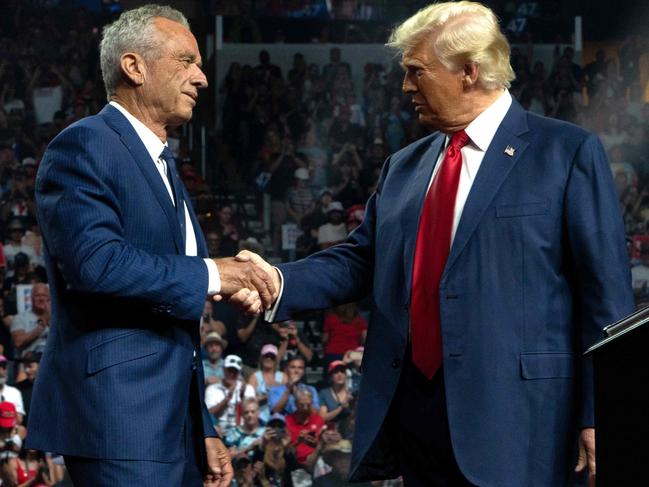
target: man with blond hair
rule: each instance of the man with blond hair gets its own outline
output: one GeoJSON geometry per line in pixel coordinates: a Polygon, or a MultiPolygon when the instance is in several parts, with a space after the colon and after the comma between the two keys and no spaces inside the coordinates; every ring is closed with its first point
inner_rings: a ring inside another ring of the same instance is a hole
{"type": "MultiPolygon", "coordinates": [[[[388,45],[399,50],[405,74],[402,91],[411,96],[419,122],[436,131],[387,158],[375,194],[369,199],[363,223],[342,243],[301,261],[278,266],[284,280],[274,320],[282,320],[298,310],[323,308],[373,293],[372,315],[365,344],[351,475],[355,481],[403,476],[406,486],[563,486],[575,483],[575,470],[588,470],[593,483],[595,471],[591,365],[582,358],[582,351],[603,335],[601,328],[633,310],[629,271],[617,198],[606,157],[598,138],[577,126],[525,112],[507,91],[514,76],[509,60],[510,48],[492,11],[479,3],[460,1],[434,4],[424,8],[395,29],[388,45]]],[[[265,266],[259,258],[247,253],[238,257],[265,266]]]]}

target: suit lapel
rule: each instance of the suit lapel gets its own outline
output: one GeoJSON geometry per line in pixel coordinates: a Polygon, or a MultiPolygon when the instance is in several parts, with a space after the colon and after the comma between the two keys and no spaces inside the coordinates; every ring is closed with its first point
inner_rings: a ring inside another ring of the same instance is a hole
{"type": "Polygon", "coordinates": [[[403,189],[404,202],[403,207],[403,237],[404,241],[403,250],[404,273],[407,293],[406,294],[409,300],[411,286],[415,246],[419,224],[425,198],[430,180],[445,140],[444,134],[439,134],[428,144],[424,144],[421,150],[414,153],[410,156],[410,164],[417,164],[413,169],[413,177],[409,178],[408,183],[403,189]]]}
{"type": "Polygon", "coordinates": [[[447,262],[444,274],[448,273],[469,240],[490,204],[511,170],[521,157],[528,145],[526,141],[522,140],[517,136],[528,131],[526,113],[516,101],[512,99],[512,104],[496,133],[486,152],[465,204],[447,262]],[[513,153],[509,148],[514,148],[513,153]]]}
{"type": "Polygon", "coordinates": [[[185,242],[182,241],[182,235],[175,209],[160,175],[153,162],[149,153],[133,128],[126,118],[115,108],[107,104],[99,114],[113,130],[120,134],[121,141],[129,151],[147,181],[167,218],[170,226],[176,248],[179,253],[185,254],[185,242]]]}

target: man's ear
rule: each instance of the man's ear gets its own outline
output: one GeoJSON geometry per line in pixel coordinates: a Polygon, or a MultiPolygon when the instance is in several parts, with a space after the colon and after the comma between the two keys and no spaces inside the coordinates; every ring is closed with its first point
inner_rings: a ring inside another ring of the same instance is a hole
{"type": "Polygon", "coordinates": [[[125,78],[133,85],[140,86],[143,84],[146,77],[146,65],[143,58],[137,53],[123,53],[120,59],[120,67],[125,78]]]}
{"type": "Polygon", "coordinates": [[[463,85],[465,89],[469,89],[475,87],[477,84],[479,76],[480,67],[478,63],[468,62],[463,65],[463,75],[462,79],[463,85]]]}

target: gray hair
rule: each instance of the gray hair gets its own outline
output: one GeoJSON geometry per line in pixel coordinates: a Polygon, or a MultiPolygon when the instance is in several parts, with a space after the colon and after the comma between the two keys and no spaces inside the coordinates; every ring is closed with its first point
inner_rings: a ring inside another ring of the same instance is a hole
{"type": "Polygon", "coordinates": [[[297,399],[300,397],[308,396],[311,401],[313,401],[313,394],[311,390],[307,387],[301,384],[299,385],[298,385],[294,393],[294,397],[297,399]]]}
{"type": "Polygon", "coordinates": [[[457,69],[467,62],[477,63],[480,67],[478,82],[483,88],[490,89],[508,88],[515,76],[509,61],[510,47],[506,38],[500,30],[497,18],[491,9],[479,3],[470,1],[435,3],[422,9],[394,29],[386,46],[406,54],[425,39],[434,34],[430,47],[443,65],[450,69],[457,69]]]}
{"type": "Polygon", "coordinates": [[[189,29],[189,24],[185,16],[179,11],[167,6],[150,4],[122,13],[116,21],[104,27],[100,48],[100,62],[103,79],[108,99],[114,94],[119,81],[122,75],[120,61],[122,55],[130,51],[141,55],[146,60],[154,59],[159,53],[159,44],[153,23],[154,18],[165,18],[178,23],[189,29]]]}

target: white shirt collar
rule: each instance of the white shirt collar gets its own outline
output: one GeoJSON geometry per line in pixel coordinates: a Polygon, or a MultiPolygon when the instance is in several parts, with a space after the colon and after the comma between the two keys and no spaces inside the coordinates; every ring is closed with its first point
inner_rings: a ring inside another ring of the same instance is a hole
{"type": "Polygon", "coordinates": [[[464,129],[474,145],[484,153],[487,149],[512,103],[512,98],[508,90],[503,90],[502,94],[486,109],[481,113],[464,129]]]}
{"type": "Polygon", "coordinates": [[[166,144],[161,141],[150,129],[118,103],[113,100],[108,103],[117,109],[126,117],[141,140],[154,162],[157,162],[166,144]]]}

